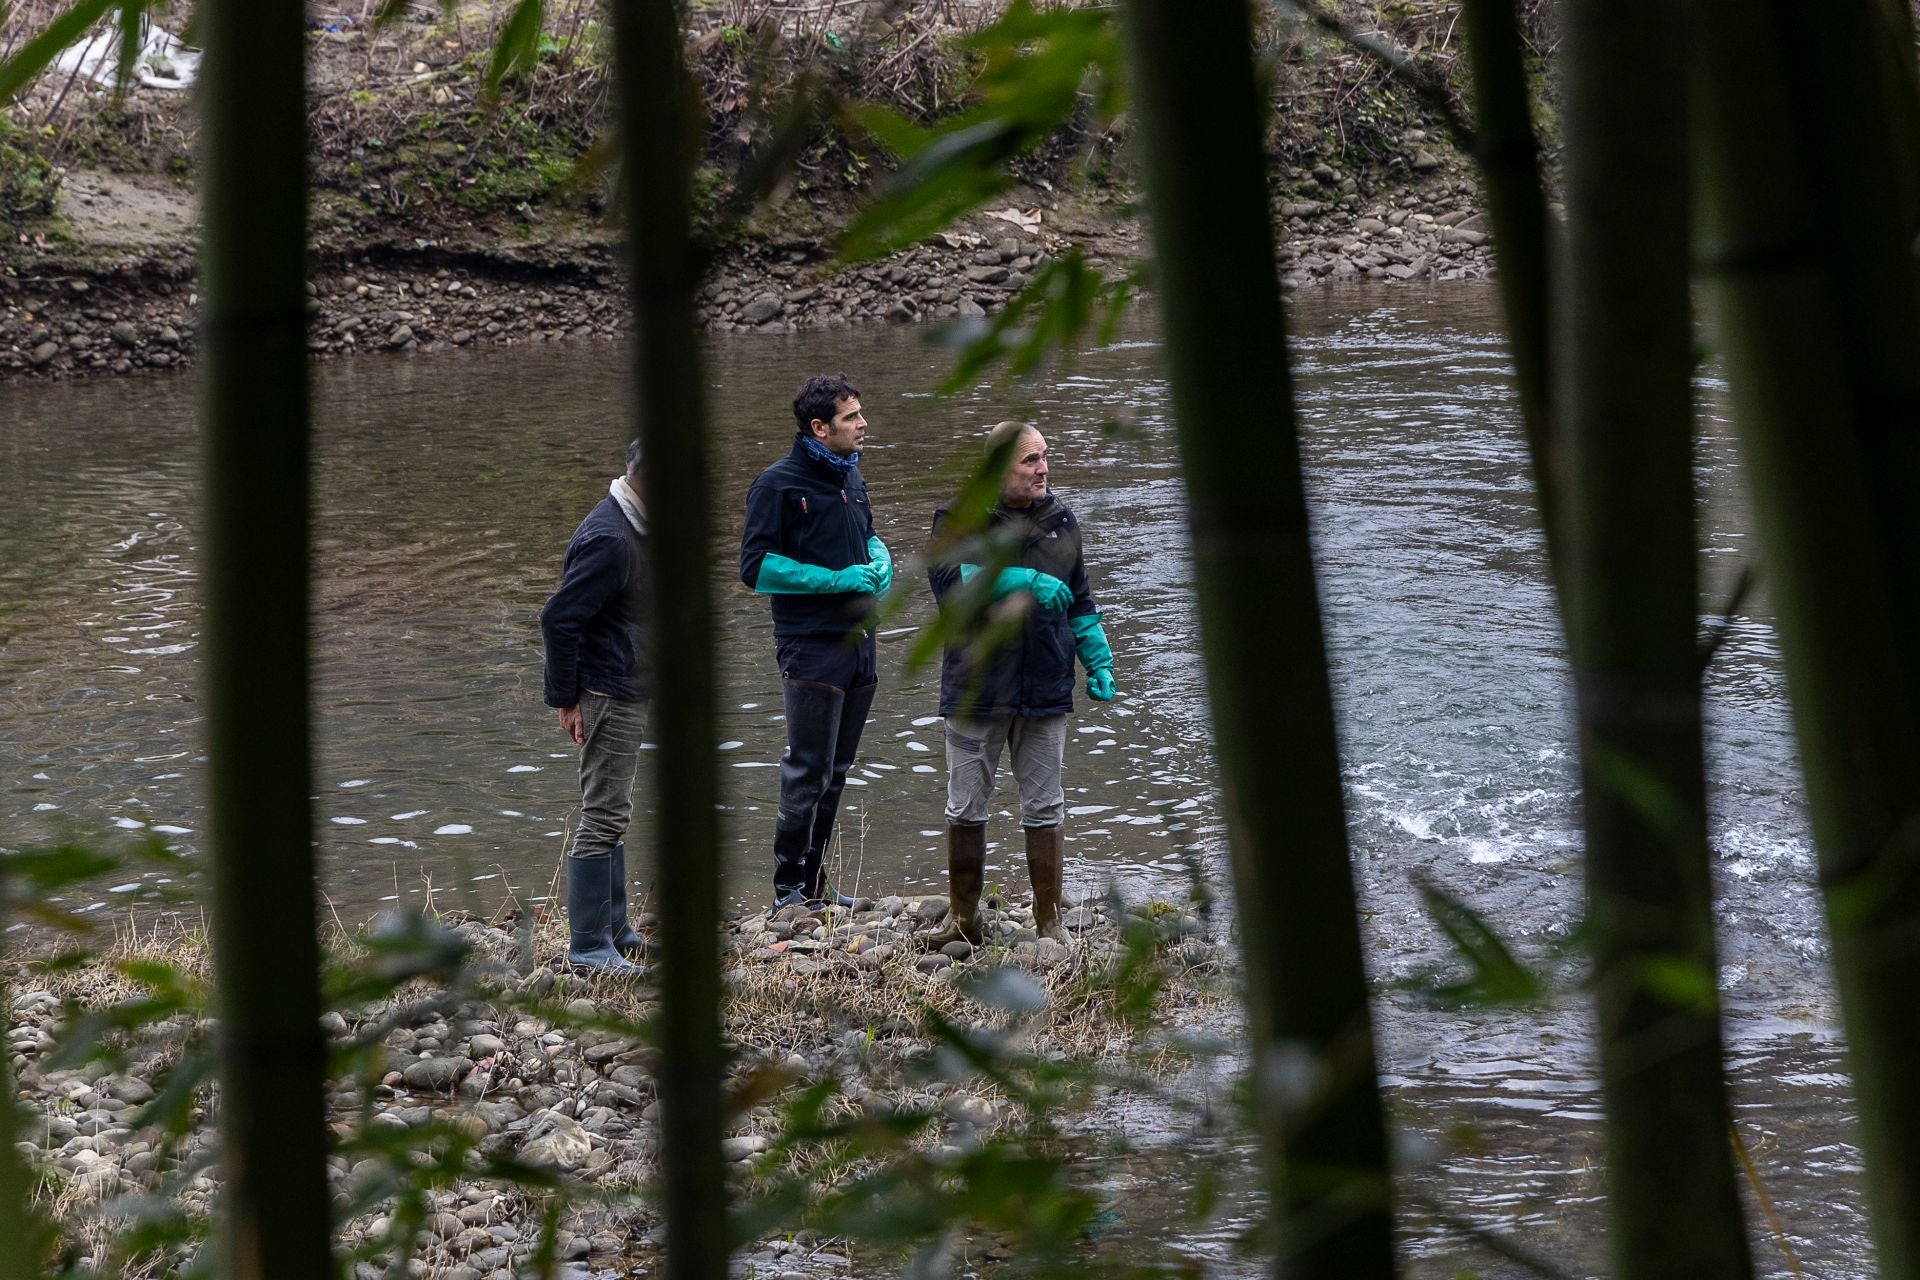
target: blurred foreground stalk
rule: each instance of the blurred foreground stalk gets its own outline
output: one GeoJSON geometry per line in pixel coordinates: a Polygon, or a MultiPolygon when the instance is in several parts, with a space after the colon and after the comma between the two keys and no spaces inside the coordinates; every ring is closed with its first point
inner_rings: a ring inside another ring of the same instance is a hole
{"type": "Polygon", "coordinates": [[[1130,0],[1125,7],[1174,406],[1189,496],[1198,599],[1245,961],[1256,1100],[1281,1276],[1365,1280],[1394,1272],[1389,1172],[1345,823],[1328,677],[1310,548],[1282,307],[1266,195],[1266,168],[1246,6],[1130,0]]]}
{"type": "Polygon", "coordinates": [[[665,1210],[668,1280],[719,1280],[727,1274],[729,1204],[721,1157],[723,1057],[720,1034],[720,883],[713,625],[708,553],[712,544],[704,375],[693,304],[700,271],[693,243],[691,183],[703,126],[698,100],[683,65],[679,7],[668,0],[614,0],[615,54],[622,147],[620,190],[625,215],[634,313],[630,427],[645,451],[653,670],[660,673],[652,716],[656,746],[652,784],[658,808],[655,866],[661,941],[658,1084],[662,1102],[659,1194],[665,1210]]]}
{"type": "Polygon", "coordinates": [[[1913,1017],[1913,975],[1920,970],[1920,503],[1920,283],[1913,246],[1920,220],[1917,109],[1910,21],[1879,0],[1841,0],[1820,6],[1699,0],[1695,68],[1701,205],[1699,257],[1718,326],[1787,668],[1860,1120],[1859,1132],[1880,1275],[1898,1280],[1920,1276],[1920,1095],[1912,1076],[1920,1057],[1920,1021],[1913,1017]]]}
{"type": "Polygon", "coordinates": [[[201,410],[205,482],[202,564],[205,605],[202,662],[208,760],[208,843],[213,860],[215,965],[219,1017],[223,1272],[236,1280],[320,1280],[333,1274],[323,1101],[326,1055],[320,1025],[309,743],[309,465],[305,274],[306,154],[304,7],[298,0],[204,0],[197,11],[206,56],[201,86],[204,227],[201,410]]]}
{"type": "Polygon", "coordinates": [[[1722,1068],[1706,810],[1694,481],[1685,45],[1676,33],[1649,41],[1668,10],[1659,0],[1566,0],[1561,56],[1567,220],[1553,398],[1561,434],[1560,517],[1553,527],[1578,710],[1588,923],[1594,956],[1614,1277],[1737,1280],[1752,1273],[1728,1133],[1731,1119],[1722,1068]]]}

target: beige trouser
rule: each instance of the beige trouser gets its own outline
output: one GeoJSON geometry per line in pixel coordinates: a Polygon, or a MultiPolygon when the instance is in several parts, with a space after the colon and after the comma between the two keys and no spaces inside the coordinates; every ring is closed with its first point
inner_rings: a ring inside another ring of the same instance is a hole
{"type": "Polygon", "coordinates": [[[1013,773],[1018,786],[1022,827],[1051,827],[1063,823],[1065,806],[1061,780],[1067,715],[1038,717],[1001,716],[980,718],[949,717],[945,723],[948,770],[947,822],[957,824],[980,824],[986,821],[1002,747],[1011,748],[1013,773]]]}

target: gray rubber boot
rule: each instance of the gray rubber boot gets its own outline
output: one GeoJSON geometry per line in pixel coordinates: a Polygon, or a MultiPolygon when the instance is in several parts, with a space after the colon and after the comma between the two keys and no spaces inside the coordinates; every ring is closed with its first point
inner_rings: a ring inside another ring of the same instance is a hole
{"type": "Polygon", "coordinates": [[[569,855],[565,860],[567,864],[569,941],[567,960],[575,969],[600,975],[626,977],[638,976],[642,970],[624,958],[614,946],[611,932],[612,912],[612,856],[580,858],[569,855]]]}
{"type": "Polygon", "coordinates": [[[629,922],[627,906],[629,882],[626,869],[626,852],[623,840],[615,843],[610,855],[611,891],[610,936],[615,948],[625,954],[644,950],[645,942],[629,922]]]}

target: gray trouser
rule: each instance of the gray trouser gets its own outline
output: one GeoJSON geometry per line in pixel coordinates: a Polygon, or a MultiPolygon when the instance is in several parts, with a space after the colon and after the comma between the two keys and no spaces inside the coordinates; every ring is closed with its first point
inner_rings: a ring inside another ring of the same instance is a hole
{"type": "Polygon", "coordinates": [[[632,799],[648,704],[644,701],[625,701],[583,691],[580,704],[585,741],[580,758],[581,811],[569,854],[579,858],[603,858],[610,854],[615,843],[624,839],[631,819],[632,799]]]}
{"type": "Polygon", "coordinates": [[[948,799],[945,812],[948,823],[977,824],[986,822],[1001,750],[1010,747],[1014,774],[1018,787],[1023,827],[1055,826],[1063,822],[1065,807],[1061,780],[1067,717],[1063,714],[1043,717],[1002,716],[979,718],[948,718],[945,723],[948,770],[948,799]]]}

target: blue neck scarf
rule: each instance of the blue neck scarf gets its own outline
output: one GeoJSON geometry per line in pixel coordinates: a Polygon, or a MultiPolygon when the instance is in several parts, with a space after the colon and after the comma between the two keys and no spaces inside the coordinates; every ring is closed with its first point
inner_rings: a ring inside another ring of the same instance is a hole
{"type": "Polygon", "coordinates": [[[851,472],[858,463],[859,455],[857,451],[844,457],[835,453],[808,433],[797,433],[797,438],[812,456],[829,464],[843,477],[851,472]]]}

